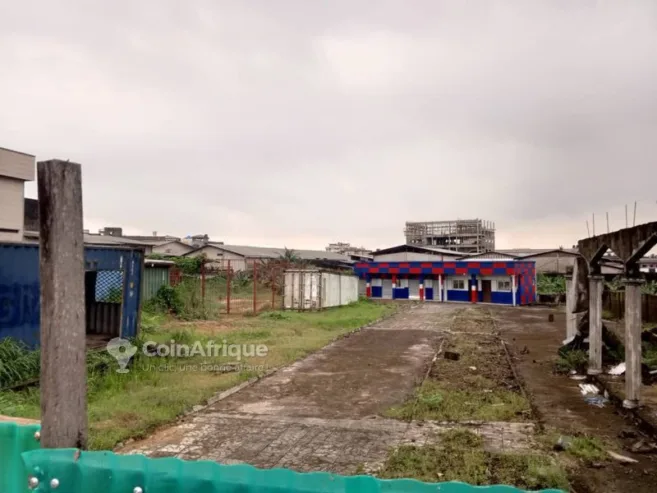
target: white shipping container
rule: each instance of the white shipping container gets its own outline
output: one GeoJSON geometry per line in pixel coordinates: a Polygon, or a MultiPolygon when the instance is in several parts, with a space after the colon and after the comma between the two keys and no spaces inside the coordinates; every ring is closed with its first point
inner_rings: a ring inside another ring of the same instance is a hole
{"type": "Polygon", "coordinates": [[[286,270],[285,275],[284,300],[284,308],[300,310],[318,309],[349,304],[358,300],[358,293],[359,287],[358,276],[308,269],[303,270],[286,270]]]}

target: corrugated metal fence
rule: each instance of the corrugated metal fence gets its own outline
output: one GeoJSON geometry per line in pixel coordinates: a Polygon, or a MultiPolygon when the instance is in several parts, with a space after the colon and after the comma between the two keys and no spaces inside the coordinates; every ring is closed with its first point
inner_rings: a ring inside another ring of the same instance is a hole
{"type": "MultiPolygon", "coordinates": [[[[622,291],[612,292],[614,291],[605,291],[603,294],[603,310],[610,312],[615,319],[623,319],[625,316],[625,293],[622,291]]],[[[642,294],[642,316],[643,322],[652,323],[657,323],[657,295],[642,294]]]]}
{"type": "Polygon", "coordinates": [[[142,285],[142,301],[145,302],[156,296],[161,287],[170,284],[170,267],[166,266],[160,266],[156,265],[152,266],[147,263],[144,269],[144,275],[142,285]]]}

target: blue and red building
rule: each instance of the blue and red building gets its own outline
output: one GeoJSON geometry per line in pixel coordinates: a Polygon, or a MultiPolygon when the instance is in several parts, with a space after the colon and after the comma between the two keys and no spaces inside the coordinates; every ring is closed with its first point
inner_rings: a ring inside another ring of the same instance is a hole
{"type": "Polygon", "coordinates": [[[414,299],[424,301],[438,301],[505,304],[514,306],[533,304],[536,300],[536,271],[534,262],[509,260],[492,260],[488,261],[432,261],[368,262],[356,263],[355,272],[366,286],[365,291],[367,296],[376,299],[414,299]]]}

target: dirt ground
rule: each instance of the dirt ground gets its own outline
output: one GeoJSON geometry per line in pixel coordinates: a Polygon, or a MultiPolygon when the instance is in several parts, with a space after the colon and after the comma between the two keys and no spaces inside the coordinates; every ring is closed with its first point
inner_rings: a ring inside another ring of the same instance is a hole
{"type": "Polygon", "coordinates": [[[620,433],[637,437],[639,431],[609,404],[602,409],[588,405],[580,394],[577,381],[553,373],[552,366],[565,331],[565,317],[556,310],[456,304],[432,304],[426,303],[403,311],[381,322],[333,343],[316,353],[188,417],[178,424],[120,450],[124,453],[142,453],[155,457],[174,456],[186,459],[205,459],[229,463],[246,462],[262,468],[285,467],[301,471],[320,470],[345,474],[375,470],[383,464],[390,450],[405,444],[423,445],[440,442],[439,432],[458,426],[467,427],[481,436],[487,449],[502,452],[529,453],[537,448],[537,438],[542,428],[570,435],[587,435],[603,439],[611,449],[639,460],[637,464],[624,466],[610,460],[591,468],[582,466],[573,475],[573,486],[578,493],[594,492],[655,493],[657,481],[657,456],[631,454],[623,449],[635,442],[636,438],[619,439],[620,433]],[[460,388],[468,385],[467,376],[478,374],[492,382],[496,388],[522,393],[514,369],[531,401],[533,414],[523,422],[462,422],[458,423],[403,421],[381,417],[392,407],[406,402],[426,376],[460,388]],[[476,357],[450,366],[453,361],[433,360],[438,348],[449,350],[456,341],[468,341],[476,350],[476,357]],[[507,341],[514,367],[509,365],[496,334],[507,341]],[[554,323],[547,320],[551,312],[556,317],[554,323]]]}
{"type": "Polygon", "coordinates": [[[539,422],[543,425],[571,435],[583,434],[603,439],[615,451],[639,461],[636,465],[623,465],[610,461],[600,468],[582,468],[573,479],[573,485],[577,492],[612,492],[653,493],[657,490],[657,455],[647,455],[633,454],[625,450],[638,440],[639,432],[632,422],[622,416],[611,403],[601,409],[585,403],[578,387],[579,382],[552,372],[553,363],[564,336],[565,316],[561,310],[542,308],[532,308],[514,309],[491,306],[491,311],[502,334],[512,350],[514,365],[530,396],[539,422]],[[549,314],[554,314],[555,322],[549,322],[549,314]],[[628,434],[635,438],[619,438],[628,434]]]}

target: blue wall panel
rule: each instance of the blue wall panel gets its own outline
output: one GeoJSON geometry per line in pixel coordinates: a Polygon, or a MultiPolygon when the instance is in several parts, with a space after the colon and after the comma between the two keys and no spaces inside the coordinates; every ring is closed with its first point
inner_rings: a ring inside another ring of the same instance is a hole
{"type": "Polygon", "coordinates": [[[409,297],[409,288],[394,288],[393,291],[393,298],[396,299],[408,299],[409,297]]]}
{"type": "Polygon", "coordinates": [[[40,323],[40,317],[39,251],[37,247],[29,245],[2,244],[0,248],[0,338],[11,337],[22,341],[31,346],[37,345],[39,339],[40,323]]]}
{"type": "Polygon", "coordinates": [[[491,303],[507,304],[512,305],[513,303],[513,296],[511,292],[497,292],[493,291],[491,294],[491,303]]]}
{"type": "Polygon", "coordinates": [[[381,298],[383,293],[382,292],[382,287],[380,286],[372,286],[371,289],[371,297],[376,298],[381,298]]]}
{"type": "Polygon", "coordinates": [[[434,298],[434,289],[431,287],[427,287],[429,288],[425,288],[425,299],[428,300],[433,300],[434,298]]]}
{"type": "Polygon", "coordinates": [[[447,301],[453,301],[470,302],[470,293],[466,290],[447,290],[447,301]]]}

